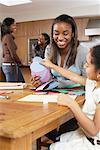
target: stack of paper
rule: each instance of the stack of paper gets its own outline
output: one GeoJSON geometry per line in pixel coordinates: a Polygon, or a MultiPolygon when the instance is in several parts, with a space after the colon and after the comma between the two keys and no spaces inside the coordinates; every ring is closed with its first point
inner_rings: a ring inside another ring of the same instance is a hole
{"type": "Polygon", "coordinates": [[[0,89],[5,90],[3,89],[8,89],[6,90],[11,89],[13,90],[14,89],[23,89],[28,85],[25,83],[16,83],[12,82],[14,83],[10,82],[0,82],[0,89]]]}

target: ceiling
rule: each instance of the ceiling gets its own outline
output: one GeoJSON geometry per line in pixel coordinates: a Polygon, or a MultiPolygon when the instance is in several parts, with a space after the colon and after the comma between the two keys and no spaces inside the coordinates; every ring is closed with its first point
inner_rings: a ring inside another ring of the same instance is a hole
{"type": "Polygon", "coordinates": [[[13,17],[18,21],[36,20],[40,20],[44,19],[53,18],[59,15],[59,14],[66,13],[73,16],[82,16],[95,15],[100,16],[100,0],[32,0],[32,3],[19,5],[13,6],[7,7],[9,6],[0,5],[0,19],[2,20],[3,18],[8,16],[13,17]]]}

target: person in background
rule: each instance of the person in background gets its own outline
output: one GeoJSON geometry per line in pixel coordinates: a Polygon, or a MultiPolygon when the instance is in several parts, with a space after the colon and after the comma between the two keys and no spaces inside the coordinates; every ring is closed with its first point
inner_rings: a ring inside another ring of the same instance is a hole
{"type": "Polygon", "coordinates": [[[20,60],[17,54],[16,55],[17,46],[14,40],[15,38],[14,39],[14,34],[16,31],[16,23],[14,19],[9,17],[8,17],[4,19],[1,26],[1,39],[3,52],[2,69],[5,75],[7,83],[8,82],[25,82],[23,76],[19,67],[19,65],[22,65],[20,60]]]}
{"type": "Polygon", "coordinates": [[[46,33],[41,33],[38,38],[37,44],[34,46],[33,53],[33,57],[38,56],[42,58],[44,58],[45,48],[48,47],[46,46],[50,44],[50,38],[48,34],[46,33]]]}
{"type": "MultiPolygon", "coordinates": [[[[1,39],[0,41],[0,81],[4,81],[2,77],[3,77],[3,74],[1,66],[2,64],[2,48],[1,39]]],[[[0,23],[0,31],[1,29],[1,21],[0,23]]],[[[1,38],[1,31],[0,33],[0,40],[1,38]]]]}
{"type": "Polygon", "coordinates": [[[73,114],[79,123],[80,128],[75,131],[63,134],[60,137],[60,142],[56,142],[56,143],[51,145],[50,148],[50,150],[75,150],[81,150],[79,149],[86,150],[99,150],[100,148],[100,45],[95,45],[97,46],[92,47],[88,53],[87,56],[85,67],[87,75],[87,79],[69,70],[66,70],[54,64],[48,60],[47,61],[45,60],[41,63],[44,65],[55,70],[63,76],[83,85],[86,85],[86,93],[85,97],[86,101],[85,102],[82,110],[75,100],[72,99],[69,95],[65,94],[60,94],[58,99],[58,103],[59,105],[68,106],[71,110],[73,114]]]}

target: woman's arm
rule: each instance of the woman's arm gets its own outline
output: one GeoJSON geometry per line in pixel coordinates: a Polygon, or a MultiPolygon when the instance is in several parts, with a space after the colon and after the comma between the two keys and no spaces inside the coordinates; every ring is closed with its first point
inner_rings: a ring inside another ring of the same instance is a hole
{"type": "Polygon", "coordinates": [[[45,59],[52,60],[53,52],[52,52],[50,44],[46,46],[45,50],[45,54],[44,55],[45,59]]]}
{"type": "Polygon", "coordinates": [[[42,60],[44,61],[40,63],[43,64],[45,66],[55,70],[55,71],[59,73],[66,78],[67,78],[73,81],[82,85],[85,85],[86,81],[86,78],[82,76],[80,76],[80,75],[69,70],[65,70],[65,69],[54,64],[50,61],[45,59],[46,60],[42,60]]]}
{"type": "Polygon", "coordinates": [[[99,106],[96,110],[96,112],[93,120],[89,119],[85,114],[86,113],[83,113],[80,107],[75,100],[71,100],[73,99],[68,95],[64,94],[60,94],[58,101],[58,104],[62,105],[67,106],[70,108],[74,115],[77,120],[82,128],[83,128],[85,133],[90,136],[95,136],[98,132],[99,130],[100,132],[100,108],[99,106]]]}

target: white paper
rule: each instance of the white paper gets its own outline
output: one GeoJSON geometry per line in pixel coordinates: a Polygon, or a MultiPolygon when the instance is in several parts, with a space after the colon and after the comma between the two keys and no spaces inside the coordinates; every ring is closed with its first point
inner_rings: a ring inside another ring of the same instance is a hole
{"type": "Polygon", "coordinates": [[[57,101],[58,95],[48,95],[50,94],[46,95],[35,95],[31,94],[29,95],[24,97],[20,99],[18,99],[18,101],[22,101],[31,102],[41,102],[46,103],[50,102],[57,103],[57,101]]]}

